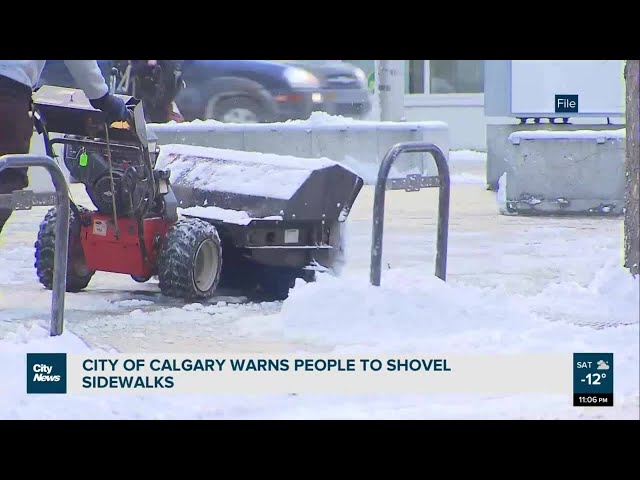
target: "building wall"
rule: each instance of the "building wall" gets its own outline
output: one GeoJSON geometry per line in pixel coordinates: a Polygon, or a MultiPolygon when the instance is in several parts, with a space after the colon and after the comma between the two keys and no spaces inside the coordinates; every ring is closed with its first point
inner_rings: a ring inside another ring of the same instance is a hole
{"type": "Polygon", "coordinates": [[[411,99],[405,99],[405,112],[407,121],[445,121],[449,126],[450,141],[451,149],[458,150],[464,149],[482,151],[486,151],[486,128],[487,122],[484,113],[484,106],[426,106],[417,104],[411,105],[411,99]]]}
{"type": "MultiPolygon", "coordinates": [[[[443,121],[449,123],[451,149],[466,149],[487,151],[487,125],[517,123],[517,119],[486,117],[484,110],[484,76],[485,60],[405,60],[405,116],[407,121],[443,121]]],[[[624,118],[572,118],[572,124],[606,124],[609,120],[615,128],[624,124],[624,118]]],[[[370,80],[369,85],[372,90],[374,84],[375,60],[345,60],[362,68],[370,80]]],[[[372,119],[379,119],[378,113],[375,109],[372,113],[372,119]]]]}
{"type": "MultiPolygon", "coordinates": [[[[484,60],[405,60],[405,117],[407,121],[443,121],[449,124],[451,149],[468,149],[486,151],[486,121],[484,113],[484,60]]],[[[360,67],[370,79],[369,86],[373,89],[373,75],[375,71],[375,60],[345,60],[360,67]]],[[[378,119],[378,112],[374,110],[371,118],[378,119]]]]}

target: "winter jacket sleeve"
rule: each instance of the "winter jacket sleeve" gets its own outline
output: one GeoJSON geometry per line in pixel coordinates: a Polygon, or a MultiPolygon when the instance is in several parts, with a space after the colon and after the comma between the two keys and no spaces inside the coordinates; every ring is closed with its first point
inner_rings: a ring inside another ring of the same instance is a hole
{"type": "Polygon", "coordinates": [[[87,97],[91,100],[97,99],[102,97],[108,93],[109,88],[96,60],[64,60],[65,64],[71,74],[79,87],[83,90],[87,97]]]}

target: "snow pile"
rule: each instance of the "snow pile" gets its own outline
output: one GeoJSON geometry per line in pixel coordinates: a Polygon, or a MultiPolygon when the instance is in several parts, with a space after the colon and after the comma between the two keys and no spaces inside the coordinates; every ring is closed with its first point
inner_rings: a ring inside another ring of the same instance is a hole
{"type": "MultiPolygon", "coordinates": [[[[251,397],[188,395],[26,395],[24,383],[26,352],[63,352],[96,355],[104,350],[91,349],[70,332],[52,339],[40,327],[20,328],[0,341],[0,418],[312,418],[580,418],[587,415],[611,418],[638,418],[638,328],[639,282],[611,263],[598,271],[592,282],[584,287],[568,284],[551,287],[537,297],[509,296],[499,291],[444,283],[422,269],[390,270],[383,272],[382,287],[372,287],[363,276],[337,278],[322,274],[316,283],[299,283],[277,313],[259,317],[242,315],[234,320],[253,334],[280,331],[288,340],[298,340],[315,348],[336,353],[410,354],[467,353],[562,353],[600,351],[614,352],[616,407],[607,409],[580,409],[572,407],[565,396],[541,395],[445,395],[297,396],[282,395],[251,397]],[[615,328],[596,329],[567,323],[586,315],[599,303],[619,310],[615,328]],[[545,320],[535,312],[552,303],[566,314],[556,322],[545,320]]],[[[186,321],[188,316],[218,316],[222,310],[239,308],[222,302],[216,305],[195,304],[151,313],[156,321],[186,321]]],[[[142,317],[146,312],[134,311],[130,317],[142,317]]],[[[195,330],[203,326],[196,322],[195,330]]]]}
{"type": "Polygon", "coordinates": [[[626,138],[626,128],[613,130],[587,130],[565,131],[536,130],[532,131],[517,131],[509,135],[508,140],[511,141],[515,139],[523,140],[546,139],[597,139],[614,140],[626,138]]]}
{"type": "Polygon", "coordinates": [[[398,128],[405,129],[410,128],[447,129],[448,125],[446,122],[438,121],[400,122],[367,120],[359,119],[337,115],[332,115],[322,111],[314,111],[307,120],[288,120],[284,122],[266,125],[289,128],[293,127],[312,128],[324,127],[369,128],[367,129],[380,127],[387,128],[398,128]]]}
{"type": "Polygon", "coordinates": [[[574,282],[550,284],[538,295],[528,300],[529,310],[549,320],[556,321],[565,321],[575,315],[574,323],[581,325],[586,325],[600,328],[625,325],[638,325],[640,314],[640,277],[633,278],[628,271],[621,266],[622,259],[615,258],[604,263],[590,283],[584,287],[574,282]]]}
{"type": "Polygon", "coordinates": [[[336,165],[338,163],[326,158],[301,158],[290,156],[252,152],[236,151],[206,147],[186,145],[163,145],[156,165],[156,169],[169,169],[171,173],[170,180],[172,184],[183,184],[207,190],[286,199],[290,198],[314,170],[336,165]]]}
{"type": "MultiPolygon", "coordinates": [[[[362,274],[340,278],[321,275],[316,283],[300,284],[293,289],[281,312],[282,328],[290,339],[312,339],[319,343],[348,345],[357,343],[362,348],[377,352],[414,352],[423,351],[483,353],[513,351],[574,351],[576,339],[594,340],[604,348],[597,340],[600,334],[568,322],[593,324],[596,317],[606,326],[618,326],[611,338],[619,337],[618,346],[622,352],[628,352],[627,347],[638,348],[639,282],[619,267],[608,265],[599,271],[592,283],[586,287],[575,284],[563,284],[550,287],[537,296],[509,295],[499,290],[457,285],[443,282],[422,268],[382,271],[381,287],[371,286],[362,274]],[[559,312],[558,319],[563,322],[550,323],[542,313],[559,312]]],[[[592,347],[586,343],[583,348],[592,347]]]]}
{"type": "MultiPolygon", "coordinates": [[[[333,125],[341,125],[358,123],[362,123],[363,120],[359,120],[354,118],[340,115],[332,115],[326,112],[320,111],[313,111],[307,120],[293,120],[295,119],[287,120],[277,125],[301,125],[310,126],[333,125]]],[[[375,122],[364,121],[367,123],[377,123],[375,122]]]]}
{"type": "MultiPolygon", "coordinates": [[[[279,320],[282,329],[291,340],[303,339],[326,345],[337,345],[336,352],[365,354],[448,353],[475,354],[605,352],[613,352],[616,364],[615,389],[617,412],[593,412],[598,414],[638,419],[638,401],[639,355],[640,279],[631,277],[618,263],[610,262],[599,270],[592,281],[586,286],[570,283],[551,286],[536,296],[508,295],[501,290],[461,286],[441,281],[422,269],[383,270],[381,287],[372,287],[362,275],[343,278],[321,276],[316,284],[298,284],[284,304],[279,320]]],[[[569,418],[581,415],[578,409],[565,408],[567,400],[559,398],[546,400],[541,397],[511,398],[512,404],[506,401],[501,414],[510,418],[569,418]]],[[[482,418],[483,413],[461,413],[462,398],[450,396],[451,405],[460,407],[458,415],[482,418]]],[[[491,410],[486,415],[496,419],[496,412],[491,410]]]]}

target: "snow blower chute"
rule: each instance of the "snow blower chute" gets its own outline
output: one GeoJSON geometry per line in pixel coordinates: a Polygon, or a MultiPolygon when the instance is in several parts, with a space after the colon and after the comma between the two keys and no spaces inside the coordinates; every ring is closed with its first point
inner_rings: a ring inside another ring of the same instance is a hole
{"type": "MultiPolygon", "coordinates": [[[[334,269],[340,265],[342,247],[341,228],[363,184],[361,177],[341,165],[327,160],[290,158],[264,154],[179,145],[158,146],[146,128],[142,103],[133,97],[121,96],[131,112],[130,121],[105,126],[103,113],[92,108],[81,90],[44,86],[34,94],[34,103],[44,125],[42,129],[48,154],[53,155],[52,144],[65,144],[63,160],[72,177],[83,184],[96,210],[91,210],[72,204],[67,281],[67,291],[77,292],[86,288],[96,271],[129,274],[136,282],[145,282],[156,276],[162,294],[183,299],[207,299],[223,286],[241,290],[247,294],[262,292],[272,298],[284,299],[297,278],[312,280],[317,269],[334,269]],[[49,140],[48,131],[64,135],[60,138],[49,140]]],[[[53,207],[41,224],[36,244],[35,264],[41,284],[52,287],[56,212],[53,207]]]]}

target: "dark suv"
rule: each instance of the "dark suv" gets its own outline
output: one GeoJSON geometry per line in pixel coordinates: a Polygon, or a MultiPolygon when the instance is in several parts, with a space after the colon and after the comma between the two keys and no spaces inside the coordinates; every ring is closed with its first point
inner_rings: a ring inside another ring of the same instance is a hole
{"type": "MultiPolygon", "coordinates": [[[[371,105],[366,78],[360,69],[344,62],[308,60],[297,61],[231,60],[184,60],[182,71],[185,87],[177,96],[176,103],[185,120],[210,119],[231,123],[246,123],[269,122],[308,118],[313,111],[323,111],[333,114],[355,117],[362,117],[370,111],[371,105]]],[[[62,61],[47,61],[41,80],[42,84],[73,87],[74,83],[62,61]]],[[[108,76],[111,66],[111,61],[100,61],[103,73],[108,76]]]]}

